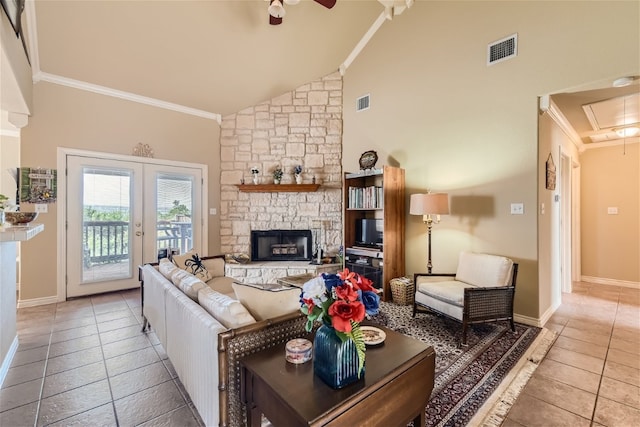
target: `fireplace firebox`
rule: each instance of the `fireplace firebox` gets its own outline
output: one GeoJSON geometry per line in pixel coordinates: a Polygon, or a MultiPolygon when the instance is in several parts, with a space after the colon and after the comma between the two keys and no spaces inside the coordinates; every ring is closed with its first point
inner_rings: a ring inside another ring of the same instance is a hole
{"type": "Polygon", "coordinates": [[[251,230],[251,261],[303,261],[312,259],[312,234],[310,230],[251,230]]]}

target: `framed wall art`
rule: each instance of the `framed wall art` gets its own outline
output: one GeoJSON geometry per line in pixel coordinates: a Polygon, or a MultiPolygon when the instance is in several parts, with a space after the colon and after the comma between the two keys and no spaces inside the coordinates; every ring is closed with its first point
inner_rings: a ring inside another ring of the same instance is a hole
{"type": "Polygon", "coordinates": [[[551,190],[555,190],[556,186],[556,167],[553,160],[552,154],[550,153],[547,159],[546,164],[546,189],[551,190]]]}
{"type": "Polygon", "coordinates": [[[20,185],[20,202],[33,203],[55,203],[57,195],[57,169],[35,168],[25,168],[19,169],[20,185]]]}

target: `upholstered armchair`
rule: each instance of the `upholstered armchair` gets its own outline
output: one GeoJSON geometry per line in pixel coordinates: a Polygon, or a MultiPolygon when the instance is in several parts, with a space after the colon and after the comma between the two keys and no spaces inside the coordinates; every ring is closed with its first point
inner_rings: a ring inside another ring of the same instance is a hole
{"type": "Polygon", "coordinates": [[[466,346],[468,326],[472,324],[503,320],[509,320],[512,331],[516,332],[513,317],[513,305],[518,265],[508,258],[501,256],[468,252],[461,252],[456,273],[446,274],[433,274],[419,273],[415,274],[414,279],[416,290],[413,307],[414,318],[419,306],[426,309],[449,317],[462,322],[462,336],[461,345],[466,346]]]}

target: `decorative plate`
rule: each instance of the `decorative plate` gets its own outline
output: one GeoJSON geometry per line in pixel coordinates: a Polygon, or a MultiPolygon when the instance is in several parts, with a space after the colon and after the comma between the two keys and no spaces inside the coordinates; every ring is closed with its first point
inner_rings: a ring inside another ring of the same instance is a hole
{"type": "Polygon", "coordinates": [[[373,150],[369,150],[369,151],[364,152],[361,156],[359,160],[360,169],[364,170],[365,169],[369,169],[374,168],[376,163],[378,159],[377,152],[373,150]]]}
{"type": "Polygon", "coordinates": [[[378,328],[371,326],[361,326],[360,328],[364,336],[364,341],[365,345],[377,345],[382,343],[386,339],[386,335],[384,331],[378,328]]]}

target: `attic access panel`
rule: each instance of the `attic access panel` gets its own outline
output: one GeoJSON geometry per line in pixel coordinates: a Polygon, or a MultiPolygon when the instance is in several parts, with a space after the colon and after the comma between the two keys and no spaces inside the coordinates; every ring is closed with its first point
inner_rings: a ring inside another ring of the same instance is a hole
{"type": "Polygon", "coordinates": [[[640,93],[634,93],[587,104],[582,106],[584,112],[595,133],[589,136],[593,142],[599,142],[621,138],[616,133],[614,129],[636,125],[640,125],[640,93]]]}

